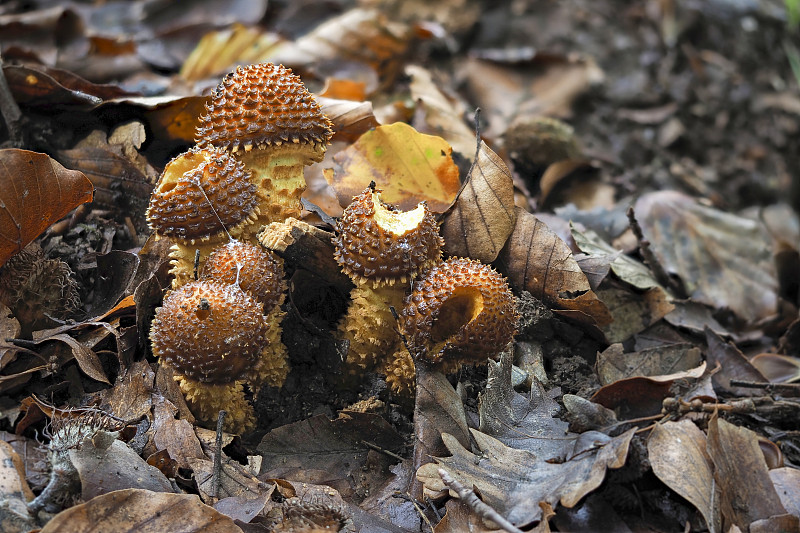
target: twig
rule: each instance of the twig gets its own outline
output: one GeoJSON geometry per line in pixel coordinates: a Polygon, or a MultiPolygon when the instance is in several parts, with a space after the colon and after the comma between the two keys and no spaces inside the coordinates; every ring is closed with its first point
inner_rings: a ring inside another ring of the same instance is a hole
{"type": "Polygon", "coordinates": [[[214,456],[212,480],[212,495],[214,498],[218,498],[221,481],[221,458],[222,452],[223,430],[224,421],[227,413],[225,410],[220,410],[218,414],[218,418],[216,430],[215,449],[214,456]]]}
{"type": "Polygon", "coordinates": [[[22,119],[22,114],[11,92],[3,72],[3,63],[2,56],[0,53],[0,112],[6,124],[10,140],[15,147],[20,147],[24,145],[21,125],[22,119]]]}
{"type": "Polygon", "coordinates": [[[800,391],[800,383],[781,383],[759,382],[731,379],[729,384],[732,386],[747,388],[762,388],[768,392],[773,390],[800,391]]]}
{"type": "Polygon", "coordinates": [[[448,488],[456,492],[461,500],[482,518],[493,522],[506,532],[511,533],[522,533],[522,531],[509,522],[490,506],[479,499],[473,490],[465,487],[451,476],[448,472],[440,468],[438,472],[442,480],[448,488]]]}
{"type": "Polygon", "coordinates": [[[362,443],[368,447],[374,450],[384,454],[397,460],[402,461],[403,457],[395,453],[385,449],[381,448],[375,444],[362,439],[362,443]]]}
{"type": "Polygon", "coordinates": [[[684,289],[670,277],[652,251],[650,247],[650,242],[644,237],[642,229],[635,216],[633,206],[630,206],[626,213],[631,229],[638,241],[640,252],[644,261],[650,268],[654,276],[659,283],[672,291],[678,296],[682,298],[686,297],[684,289]]]}

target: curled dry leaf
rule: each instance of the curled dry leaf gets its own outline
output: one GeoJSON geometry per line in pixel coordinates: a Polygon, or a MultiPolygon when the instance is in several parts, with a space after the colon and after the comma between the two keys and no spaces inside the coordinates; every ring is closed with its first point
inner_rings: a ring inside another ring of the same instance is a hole
{"type": "Polygon", "coordinates": [[[695,506],[705,519],[710,533],[717,533],[721,531],[719,508],[713,502],[715,486],[711,459],[706,450],[706,435],[690,420],[682,420],[677,422],[667,422],[655,425],[648,440],[648,457],[654,473],[664,483],[695,506]]]}
{"type": "Polygon", "coordinates": [[[433,212],[443,212],[450,207],[460,188],[459,172],[451,156],[452,148],[440,137],[421,134],[405,123],[395,123],[381,126],[364,134],[351,146],[334,156],[334,161],[340,166],[335,173],[327,172],[325,177],[336,192],[340,205],[346,206],[373,181],[382,192],[381,197],[384,202],[403,210],[412,210],[420,201],[426,201],[433,212]]]}
{"type": "Polygon", "coordinates": [[[561,309],[561,313],[593,326],[601,327],[611,323],[612,318],[606,306],[591,289],[588,279],[575,260],[568,245],[535,216],[517,207],[517,220],[511,235],[499,256],[500,268],[508,277],[512,285],[519,289],[524,289],[540,300],[561,309]]]}
{"type": "Polygon", "coordinates": [[[752,323],[777,313],[777,279],[769,235],[762,223],[699,204],[695,199],[675,191],[662,191],[643,195],[635,203],[635,213],[645,238],[650,242],[650,248],[667,272],[678,276],[692,299],[716,308],[729,308],[742,319],[752,323]]]}
{"type": "Polygon", "coordinates": [[[58,514],[42,529],[40,533],[87,533],[99,531],[113,531],[121,533],[140,533],[162,531],[171,531],[213,533],[241,533],[242,531],[231,519],[201,502],[197,495],[159,493],[141,489],[127,489],[111,492],[97,497],[87,502],[70,508],[58,514]]]}
{"type": "Polygon", "coordinates": [[[91,201],[93,197],[93,186],[83,173],[73,170],[68,170],[45,154],[16,149],[0,150],[0,265],[4,264],[10,257],[21,250],[54,223],[79,205],[91,201]]]}
{"type": "Polygon", "coordinates": [[[380,125],[374,115],[372,103],[339,99],[317,96],[316,99],[320,106],[322,113],[333,122],[334,135],[333,140],[341,140],[351,142],[355,141],[359,136],[380,125]]]}
{"type": "Polygon", "coordinates": [[[447,214],[441,228],[441,233],[445,240],[444,252],[452,256],[469,257],[488,264],[495,260],[515,227],[517,215],[514,203],[514,189],[511,173],[501,158],[489,148],[485,143],[481,142],[475,163],[451,210],[447,214]]]}

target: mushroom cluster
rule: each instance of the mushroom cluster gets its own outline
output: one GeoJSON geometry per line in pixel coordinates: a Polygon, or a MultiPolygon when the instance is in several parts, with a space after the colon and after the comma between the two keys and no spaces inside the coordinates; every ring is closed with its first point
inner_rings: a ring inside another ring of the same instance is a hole
{"type": "Polygon", "coordinates": [[[284,284],[281,264],[271,254],[252,244],[233,241],[214,251],[207,260],[199,280],[192,281],[170,292],[156,313],[151,330],[152,351],[162,365],[171,367],[190,408],[200,421],[213,422],[220,410],[227,410],[226,428],[233,431],[244,431],[254,423],[253,408],[245,398],[245,385],[255,392],[262,384],[281,386],[288,372],[288,360],[285,348],[280,340],[284,284]]]}
{"type": "Polygon", "coordinates": [[[433,215],[424,203],[407,212],[398,211],[380,201],[380,191],[371,186],[353,198],[337,225],[338,235],[334,240],[336,261],[357,286],[351,291],[351,303],[339,327],[340,336],[350,342],[347,360],[351,372],[375,369],[383,373],[392,390],[398,393],[408,393],[413,390],[415,379],[415,359],[447,372],[454,371],[463,364],[475,364],[499,353],[512,340],[516,325],[517,315],[514,298],[504,278],[490,267],[469,259],[451,258],[442,263],[441,250],[443,242],[433,215]],[[398,331],[398,317],[400,331],[407,339],[408,349],[402,343],[398,331]],[[401,313],[397,318],[392,313],[393,308],[401,313]]]}
{"type": "MultiPolygon", "coordinates": [[[[399,339],[391,309],[400,309],[411,280],[425,268],[441,261],[441,249],[443,242],[433,215],[423,202],[414,209],[404,212],[395,210],[381,201],[379,192],[372,185],[353,198],[337,224],[338,234],[334,239],[335,257],[343,272],[349,276],[356,286],[350,293],[351,301],[346,314],[339,326],[340,336],[350,342],[346,362],[352,374],[378,368],[381,372],[387,361],[386,355],[398,351],[399,339]]],[[[408,388],[406,382],[390,381],[390,385],[397,392],[408,388]]],[[[395,374],[386,374],[390,378],[395,374]]]]}
{"type": "Polygon", "coordinates": [[[168,162],[155,188],[147,211],[147,220],[157,237],[169,237],[173,242],[171,253],[173,288],[157,311],[151,330],[152,349],[162,364],[171,366],[192,410],[201,420],[212,421],[221,409],[229,410],[228,429],[243,430],[253,424],[252,408],[245,398],[245,385],[254,391],[263,384],[282,386],[289,369],[286,349],[281,340],[282,304],[286,293],[282,260],[258,246],[256,235],[263,225],[301,214],[300,196],[305,188],[304,167],[323,158],[332,133],[332,125],[298,77],[282,66],[263,64],[241,67],[224,78],[213,93],[196,130],[196,146],[168,162]]]}

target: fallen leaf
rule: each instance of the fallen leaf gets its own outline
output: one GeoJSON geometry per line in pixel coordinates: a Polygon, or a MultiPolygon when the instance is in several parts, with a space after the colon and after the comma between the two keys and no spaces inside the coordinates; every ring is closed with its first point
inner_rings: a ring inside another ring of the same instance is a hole
{"type": "Polygon", "coordinates": [[[712,379],[715,387],[723,390],[735,396],[759,396],[763,393],[757,389],[733,386],[729,383],[732,379],[757,382],[767,382],[767,378],[760,373],[734,344],[726,342],[711,330],[707,329],[705,334],[708,347],[706,359],[711,367],[719,364],[720,370],[713,375],[712,379]]]}
{"type": "Polygon", "coordinates": [[[444,251],[447,255],[472,258],[485,263],[490,263],[495,260],[514,229],[517,214],[514,202],[514,192],[511,174],[502,159],[481,140],[476,160],[450,211],[446,215],[440,231],[445,240],[444,251]]]}
{"type": "Polygon", "coordinates": [[[178,531],[188,533],[242,533],[241,529],[229,518],[201,502],[197,495],[161,493],[140,489],[126,489],[108,493],[61,512],[45,525],[40,533],[90,533],[100,531],[114,531],[120,533],[144,533],[168,531],[178,531]]]}
{"type": "Polygon", "coordinates": [[[49,227],[80,204],[92,201],[93,189],[91,182],[79,171],[65,169],[60,164],[44,154],[18,149],[0,149],[0,266],[6,262],[11,256],[20,251],[49,227]]]}
{"type": "Polygon", "coordinates": [[[596,291],[598,296],[608,308],[614,320],[603,329],[607,340],[612,343],[624,341],[655,323],[674,310],[674,305],[670,301],[669,295],[661,287],[654,287],[642,293],[613,286],[609,286],[596,291]]]}
{"type": "Polygon", "coordinates": [[[582,449],[576,449],[571,457],[560,463],[551,463],[527,451],[507,447],[498,440],[475,430],[470,430],[477,444],[477,455],[470,452],[448,434],[443,434],[443,439],[453,456],[436,458],[438,465],[426,465],[422,468],[443,468],[464,486],[472,487],[481,494],[482,500],[519,528],[541,519],[542,515],[541,503],[545,502],[554,507],[558,502],[567,507],[573,507],[585,496],[594,490],[602,483],[607,468],[619,468],[625,464],[630,442],[635,432],[635,428],[613,438],[598,432],[583,433],[589,445],[582,449]]]}
{"type": "Polygon", "coordinates": [[[777,281],[769,235],[761,222],[721,211],[698,203],[695,199],[676,191],[661,191],[640,196],[635,205],[636,217],[652,251],[667,272],[678,276],[692,299],[716,308],[729,308],[740,317],[750,323],[770,317],[777,312],[777,281]]]}
{"type": "Polygon", "coordinates": [[[173,492],[170,482],[160,470],[148,464],[126,444],[119,440],[114,440],[109,447],[96,446],[93,439],[88,439],[78,447],[68,451],[70,461],[77,471],[81,481],[81,497],[86,500],[114,491],[128,489],[144,489],[156,492],[173,492]]]}
{"type": "Polygon", "coordinates": [[[723,530],[728,531],[731,526],[737,526],[743,531],[748,531],[751,524],[756,521],[786,514],[770,477],[764,457],[758,443],[758,436],[752,431],[719,419],[716,414],[709,421],[708,438],[708,452],[714,465],[714,478],[720,492],[719,503],[723,521],[723,530]]]}
{"type": "Polygon", "coordinates": [[[452,147],[454,151],[466,159],[471,159],[475,156],[476,135],[472,128],[467,126],[464,120],[466,113],[466,105],[453,95],[447,95],[442,89],[442,84],[434,81],[431,72],[417,65],[408,65],[405,70],[406,75],[411,77],[409,89],[418,111],[424,111],[424,118],[415,121],[415,125],[419,131],[444,138],[452,147]]]}
{"type": "Polygon", "coordinates": [[[540,459],[547,460],[566,456],[575,444],[572,439],[578,436],[568,431],[569,423],[554,417],[561,409],[557,402],[547,393],[539,382],[534,380],[529,397],[515,392],[511,383],[511,358],[507,353],[503,353],[499,362],[488,360],[489,367],[486,390],[479,397],[480,431],[499,440],[505,445],[530,452],[540,459]],[[558,435],[559,439],[553,439],[553,435],[558,435]]]}
{"type": "Polygon", "coordinates": [[[357,142],[334,156],[334,161],[340,166],[332,177],[328,172],[326,178],[335,190],[341,206],[346,206],[373,181],[382,192],[381,197],[384,202],[404,210],[414,209],[420,201],[425,201],[433,212],[441,213],[450,207],[460,188],[458,169],[452,159],[450,147],[442,138],[421,134],[405,123],[396,123],[381,126],[362,135],[357,142]]]}
{"type": "Polygon", "coordinates": [[[596,366],[598,377],[602,385],[606,385],[622,379],[639,376],[655,376],[666,375],[697,368],[702,360],[700,349],[689,344],[673,344],[654,347],[632,352],[624,353],[622,344],[616,342],[598,354],[596,366]]]}
{"type": "Polygon", "coordinates": [[[0,440],[0,529],[5,533],[23,533],[36,528],[36,522],[27,509],[27,503],[35,497],[25,479],[25,464],[9,443],[0,440]]]}
{"type": "Polygon", "coordinates": [[[796,516],[800,517],[800,469],[789,467],[782,467],[769,470],[769,474],[781,502],[788,512],[796,516]]]}
{"type": "Polygon", "coordinates": [[[291,479],[309,483],[326,484],[336,489],[347,498],[357,489],[353,485],[360,474],[370,452],[375,453],[365,441],[381,449],[397,452],[402,445],[402,439],[388,423],[378,415],[345,411],[332,421],[322,414],[274,429],[265,435],[256,449],[263,458],[260,477],[291,479]]]}
{"type": "Polygon", "coordinates": [[[333,122],[334,141],[342,141],[353,142],[360,136],[370,130],[381,126],[374,115],[372,103],[352,101],[322,97],[315,97],[323,114],[333,122]]]}
{"type": "Polygon", "coordinates": [[[704,518],[710,533],[722,532],[720,510],[715,501],[715,484],[711,459],[706,449],[706,435],[691,420],[682,420],[677,422],[667,422],[655,425],[648,440],[648,457],[653,471],[657,477],[673,490],[694,505],[704,518]]]}
{"type": "Polygon", "coordinates": [[[750,359],[750,364],[771,382],[784,383],[792,383],[800,380],[800,358],[787,355],[768,353],[761,353],[750,359]]]}
{"type": "Polygon", "coordinates": [[[192,425],[184,419],[176,419],[175,414],[177,410],[169,401],[161,397],[155,402],[153,412],[153,424],[152,433],[153,443],[157,450],[167,450],[171,458],[175,460],[180,468],[191,468],[191,459],[205,459],[206,457],[192,425]]]}
{"type": "Polygon", "coordinates": [[[605,305],[592,290],[586,277],[575,260],[568,245],[535,216],[517,207],[517,220],[512,233],[499,256],[499,269],[508,276],[510,283],[518,289],[526,290],[539,299],[562,310],[575,311],[571,316],[580,321],[600,327],[610,324],[613,319],[605,305]]]}

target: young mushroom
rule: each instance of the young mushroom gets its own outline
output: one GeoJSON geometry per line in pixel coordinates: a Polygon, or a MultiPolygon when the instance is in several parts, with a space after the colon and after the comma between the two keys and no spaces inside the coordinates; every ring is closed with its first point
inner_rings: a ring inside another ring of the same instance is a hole
{"type": "MultiPolygon", "coordinates": [[[[411,279],[424,269],[441,261],[441,249],[443,241],[438,232],[438,224],[424,202],[408,212],[397,211],[380,201],[380,192],[371,186],[355,197],[345,210],[337,226],[338,233],[334,240],[335,258],[343,270],[357,286],[351,292],[351,304],[339,327],[340,335],[351,343],[346,361],[352,371],[375,368],[396,349],[399,339],[396,328],[396,322],[390,308],[400,309],[411,279]]],[[[395,390],[399,390],[389,376],[390,384],[395,390]]]]}
{"type": "Polygon", "coordinates": [[[248,237],[255,234],[263,224],[275,221],[281,222],[290,217],[299,218],[302,208],[300,197],[306,186],[303,171],[305,166],[322,160],[332,134],[332,124],[322,113],[319,106],[298,77],[289,69],[279,65],[266,63],[241,67],[227,75],[214,91],[196,130],[197,145],[224,148],[235,154],[253,174],[258,193],[260,217],[257,222],[248,232],[248,237]]]}
{"type": "Polygon", "coordinates": [[[157,309],[150,334],[153,352],[162,364],[170,366],[175,372],[175,377],[193,413],[202,421],[209,422],[216,420],[219,410],[227,410],[226,429],[233,431],[243,431],[251,427],[254,421],[253,407],[246,400],[243,386],[251,376],[267,340],[269,326],[263,312],[263,304],[242,290],[238,285],[209,280],[189,282],[168,294],[161,307],[157,309]]]}
{"type": "Polygon", "coordinates": [[[245,226],[255,220],[260,211],[257,205],[256,188],[243,164],[230,155],[227,151],[211,147],[203,148],[196,147],[172,159],[166,166],[152,194],[146,216],[150,226],[158,236],[171,238],[174,244],[171,254],[174,278],[173,286],[177,287],[194,278],[195,256],[198,251],[201,265],[212,249],[240,234],[245,226]]]}
{"type": "MultiPolygon", "coordinates": [[[[514,297],[505,279],[492,268],[475,260],[454,257],[431,268],[416,281],[413,292],[407,297],[400,316],[401,328],[415,361],[425,363],[446,373],[455,371],[463,364],[474,365],[495,357],[513,340],[518,316],[514,297]]],[[[400,359],[394,362],[394,372],[400,380],[414,381],[413,368],[409,374],[407,361],[400,359]]]]}
{"type": "Polygon", "coordinates": [[[247,374],[247,381],[254,389],[263,384],[278,387],[282,386],[289,371],[288,356],[285,345],[281,341],[281,323],[286,313],[281,308],[286,293],[286,285],[283,278],[283,265],[282,260],[259,246],[234,240],[214,250],[205,262],[200,279],[217,281],[236,285],[262,305],[262,311],[267,320],[266,344],[261,351],[259,357],[247,374]]]}

